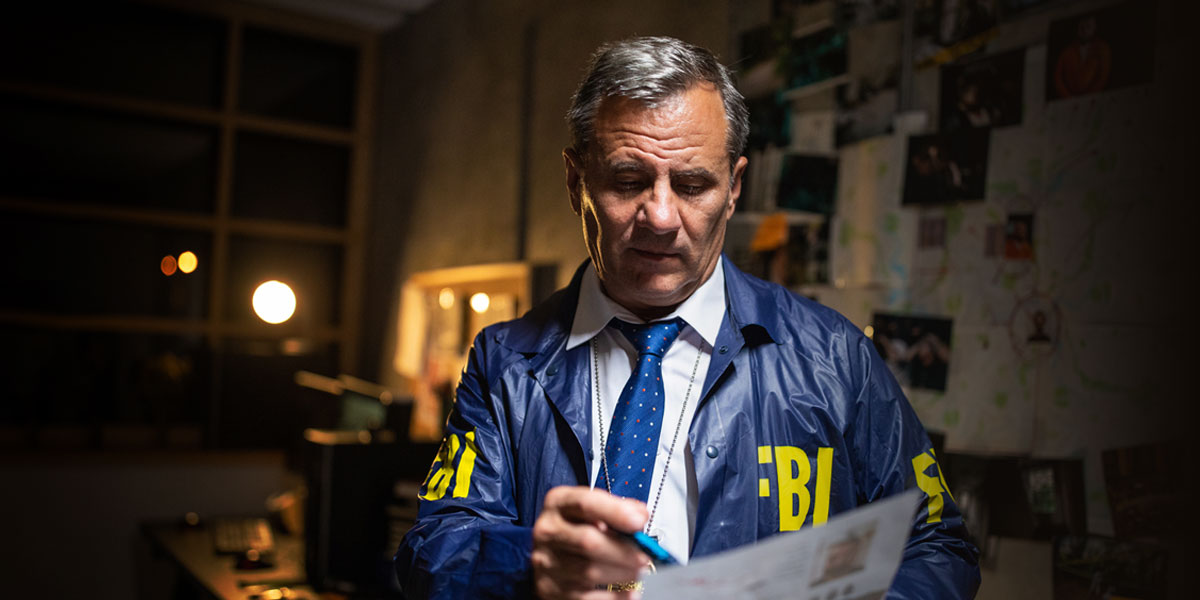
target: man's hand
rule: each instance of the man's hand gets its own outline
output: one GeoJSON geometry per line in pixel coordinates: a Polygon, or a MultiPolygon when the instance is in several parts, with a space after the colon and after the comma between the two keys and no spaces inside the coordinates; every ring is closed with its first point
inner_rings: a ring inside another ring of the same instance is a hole
{"type": "Polygon", "coordinates": [[[641,502],[611,495],[603,490],[565,486],[551,489],[545,497],[542,511],[534,525],[532,561],[535,592],[545,600],[564,598],[602,598],[629,597],[629,592],[620,593],[597,590],[597,586],[637,580],[641,569],[649,563],[649,558],[632,545],[609,534],[609,528],[631,533],[640,530],[648,518],[646,506],[641,502]]]}

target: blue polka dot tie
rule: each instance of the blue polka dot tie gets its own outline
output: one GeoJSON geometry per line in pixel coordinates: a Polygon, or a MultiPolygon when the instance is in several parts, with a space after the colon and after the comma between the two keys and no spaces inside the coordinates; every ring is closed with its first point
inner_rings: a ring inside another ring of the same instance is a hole
{"type": "Polygon", "coordinates": [[[607,470],[600,468],[595,484],[596,489],[607,489],[616,495],[638,499],[644,502],[648,499],[664,413],[665,395],[662,379],[662,361],[664,354],[679,334],[682,323],[680,319],[637,325],[614,319],[611,324],[624,334],[638,351],[637,363],[617,402],[605,446],[607,470]]]}

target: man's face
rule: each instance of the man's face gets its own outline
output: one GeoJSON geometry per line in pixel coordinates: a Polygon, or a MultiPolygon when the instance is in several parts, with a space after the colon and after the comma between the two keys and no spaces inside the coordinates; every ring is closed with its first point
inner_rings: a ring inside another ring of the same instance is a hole
{"type": "Polygon", "coordinates": [[[740,156],[731,174],[726,148],[727,127],[721,96],[711,85],[696,85],[651,109],[630,99],[612,98],[602,101],[595,120],[595,137],[585,157],[569,149],[564,152],[568,189],[573,209],[582,219],[585,242],[607,296],[645,319],[651,319],[667,315],[711,275],[723,246],[726,222],[733,213],[747,159],[740,156]]]}

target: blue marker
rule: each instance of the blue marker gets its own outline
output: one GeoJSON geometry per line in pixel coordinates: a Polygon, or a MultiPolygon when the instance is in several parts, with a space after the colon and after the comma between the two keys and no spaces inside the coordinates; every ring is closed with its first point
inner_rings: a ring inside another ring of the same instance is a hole
{"type": "Polygon", "coordinates": [[[646,534],[640,531],[631,534],[613,529],[609,530],[623,538],[632,542],[641,550],[649,556],[656,565],[665,566],[676,565],[681,564],[653,538],[646,534]]]}

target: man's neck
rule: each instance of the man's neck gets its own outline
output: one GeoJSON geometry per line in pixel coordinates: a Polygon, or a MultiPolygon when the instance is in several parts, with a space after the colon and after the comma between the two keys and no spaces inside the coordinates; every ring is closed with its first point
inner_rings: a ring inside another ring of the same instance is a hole
{"type": "MultiPolygon", "coordinates": [[[[624,307],[636,316],[646,322],[652,322],[661,319],[675,311],[681,303],[663,307],[650,307],[640,310],[636,310],[624,307]]],[[[601,288],[603,292],[603,284],[601,288]]]]}

